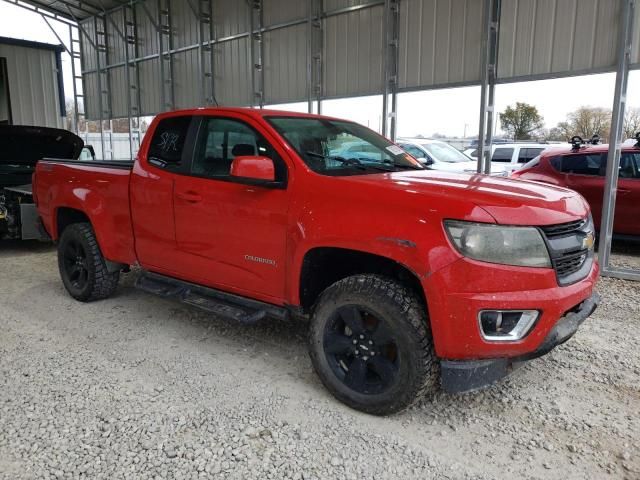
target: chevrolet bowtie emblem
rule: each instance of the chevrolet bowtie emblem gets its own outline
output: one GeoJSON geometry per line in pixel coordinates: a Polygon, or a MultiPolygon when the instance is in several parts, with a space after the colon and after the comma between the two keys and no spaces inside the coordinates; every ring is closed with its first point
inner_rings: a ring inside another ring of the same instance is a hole
{"type": "Polygon", "coordinates": [[[586,236],[583,240],[583,243],[582,248],[585,249],[593,249],[595,241],[595,237],[593,232],[588,232],[586,236]]]}

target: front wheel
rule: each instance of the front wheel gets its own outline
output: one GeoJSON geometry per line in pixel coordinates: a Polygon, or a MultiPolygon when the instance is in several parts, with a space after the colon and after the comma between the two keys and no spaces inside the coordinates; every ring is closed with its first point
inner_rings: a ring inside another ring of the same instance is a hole
{"type": "Polygon", "coordinates": [[[85,302],[106,298],[116,290],[119,279],[119,272],[109,272],[97,242],[94,231],[89,223],[78,223],[67,226],[60,237],[58,245],[58,264],[60,273],[64,286],[74,299],[85,302]]]}
{"type": "Polygon", "coordinates": [[[312,317],[310,333],[310,354],[315,369],[327,389],[337,398],[353,408],[372,414],[385,415],[397,412],[410,406],[425,393],[437,390],[439,379],[438,363],[434,350],[425,307],[415,294],[401,284],[391,279],[375,275],[357,275],[339,281],[325,290],[319,300],[312,317]]]}

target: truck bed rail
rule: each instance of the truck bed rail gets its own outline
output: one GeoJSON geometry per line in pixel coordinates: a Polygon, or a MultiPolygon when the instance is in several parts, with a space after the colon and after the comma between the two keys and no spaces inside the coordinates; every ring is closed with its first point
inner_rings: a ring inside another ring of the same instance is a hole
{"type": "Polygon", "coordinates": [[[49,163],[49,162],[93,167],[116,168],[129,170],[133,169],[134,161],[130,160],[93,160],[87,161],[70,159],[48,158],[44,158],[40,161],[49,163]]]}

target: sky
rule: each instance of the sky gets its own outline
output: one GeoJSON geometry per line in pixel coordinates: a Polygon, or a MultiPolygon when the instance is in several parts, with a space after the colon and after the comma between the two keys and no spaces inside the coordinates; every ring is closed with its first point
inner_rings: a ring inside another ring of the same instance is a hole
{"type": "MultiPolygon", "coordinates": [[[[461,87],[463,88],[406,93],[398,95],[397,129],[398,135],[407,137],[420,135],[429,136],[437,133],[447,136],[471,136],[478,130],[480,95],[480,87],[461,87]]],[[[543,117],[547,129],[566,119],[568,113],[583,105],[612,108],[615,77],[613,73],[586,76],[502,85],[496,86],[496,109],[498,113],[518,101],[535,105],[543,117]]],[[[39,15],[0,0],[0,36],[60,44],[53,33],[39,15]]],[[[353,120],[379,131],[381,122],[382,96],[375,96],[340,100],[330,100],[322,102],[322,113],[353,120]]],[[[628,106],[640,107],[640,71],[632,71],[629,79],[628,106]]],[[[68,97],[72,89],[69,57],[65,53],[62,58],[65,81],[65,91],[68,97]]],[[[59,22],[51,21],[61,38],[68,40],[68,28],[59,22]]],[[[276,107],[306,112],[306,103],[280,105],[276,107]]],[[[495,129],[500,133],[498,124],[495,129]]]]}

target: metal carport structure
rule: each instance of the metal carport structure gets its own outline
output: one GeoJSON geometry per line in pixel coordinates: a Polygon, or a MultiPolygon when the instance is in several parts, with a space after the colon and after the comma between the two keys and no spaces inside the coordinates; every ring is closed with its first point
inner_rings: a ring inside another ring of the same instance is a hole
{"type": "Polygon", "coordinates": [[[382,94],[382,132],[395,139],[396,99],[399,92],[477,85],[481,87],[479,137],[481,141],[478,171],[489,171],[487,146],[493,138],[495,84],[616,71],[616,84],[609,155],[599,253],[603,274],[639,280],[640,272],[616,268],[609,262],[624,110],[629,70],[640,68],[640,10],[634,0],[160,0],[8,0],[12,3],[38,11],[47,21],[56,20],[69,24],[69,39],[58,38],[72,58],[76,129],[80,118],[99,120],[104,153],[109,154],[104,133],[105,120],[128,117],[131,156],[135,150],[136,118],[172,109],[219,104],[250,106],[306,101],[309,111],[321,112],[322,100],[382,94]]]}

